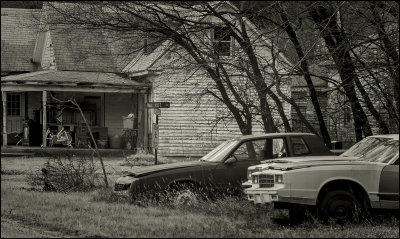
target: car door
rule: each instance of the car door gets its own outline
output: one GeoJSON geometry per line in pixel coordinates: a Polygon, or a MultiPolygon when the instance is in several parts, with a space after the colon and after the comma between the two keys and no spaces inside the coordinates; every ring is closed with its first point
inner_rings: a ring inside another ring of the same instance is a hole
{"type": "Polygon", "coordinates": [[[266,160],[278,157],[284,157],[286,154],[286,145],[283,138],[263,138],[259,139],[255,139],[242,142],[229,156],[225,161],[221,163],[213,170],[212,175],[214,181],[214,185],[224,190],[227,189],[236,189],[241,188],[242,183],[247,180],[247,171],[248,167],[261,163],[261,160],[266,160]]]}
{"type": "Polygon", "coordinates": [[[394,163],[390,165],[386,165],[382,170],[379,184],[379,197],[381,208],[392,209],[399,209],[399,158],[394,163]]]}

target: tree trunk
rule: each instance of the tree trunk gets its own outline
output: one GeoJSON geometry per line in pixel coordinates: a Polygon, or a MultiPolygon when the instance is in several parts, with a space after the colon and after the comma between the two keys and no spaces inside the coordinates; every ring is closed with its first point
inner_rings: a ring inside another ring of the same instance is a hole
{"type": "Polygon", "coordinates": [[[366,137],[372,135],[372,133],[368,119],[360,103],[355,91],[354,82],[357,77],[353,63],[349,53],[349,44],[343,33],[339,29],[334,17],[331,18],[332,12],[322,6],[310,6],[309,12],[312,18],[321,31],[325,42],[334,61],[341,78],[343,87],[346,95],[350,102],[354,121],[356,141],[360,141],[363,137],[363,132],[366,137]]]}
{"type": "Polygon", "coordinates": [[[367,107],[377,122],[383,134],[388,134],[389,132],[389,130],[386,124],[379,113],[376,109],[369,97],[368,93],[365,90],[361,83],[358,79],[355,79],[355,83],[358,89],[362,96],[367,107]]]}
{"type": "MultiPolygon", "coordinates": [[[[383,20],[377,11],[377,3],[372,1],[371,6],[371,11],[373,15],[375,21],[373,23],[377,30],[379,36],[382,41],[384,48],[386,54],[392,59],[394,68],[394,72],[391,77],[393,82],[392,82],[394,90],[393,91],[393,95],[396,112],[397,115],[400,115],[399,102],[399,55],[395,46],[389,38],[386,32],[383,20]]],[[[389,64],[388,66],[389,68],[392,68],[389,64]]],[[[393,70],[391,69],[391,73],[393,70]]]]}
{"type": "MultiPolygon", "coordinates": [[[[285,30],[294,46],[295,46],[296,52],[300,60],[300,65],[303,75],[308,87],[311,99],[319,124],[320,131],[323,139],[326,145],[331,149],[331,141],[329,133],[324,120],[323,113],[322,113],[317,94],[313,83],[311,77],[309,70],[308,63],[306,59],[299,41],[295,32],[289,21],[286,13],[280,4],[278,4],[277,7],[282,20],[284,25],[283,25],[285,30]]],[[[305,117],[301,114],[298,114],[300,118],[305,117]]]]}

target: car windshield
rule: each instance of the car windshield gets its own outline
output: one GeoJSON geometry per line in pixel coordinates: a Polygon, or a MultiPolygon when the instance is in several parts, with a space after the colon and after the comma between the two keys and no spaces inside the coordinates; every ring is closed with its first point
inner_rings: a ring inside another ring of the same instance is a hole
{"type": "Polygon", "coordinates": [[[361,157],[366,154],[370,151],[376,148],[390,140],[389,138],[368,137],[367,137],[355,144],[350,148],[340,155],[340,156],[347,157],[361,157]]]}
{"type": "Polygon", "coordinates": [[[397,140],[390,140],[368,151],[360,160],[365,161],[376,162],[387,163],[391,161],[391,159],[400,157],[399,156],[399,141],[397,140]]]}
{"type": "Polygon", "coordinates": [[[229,153],[231,149],[235,147],[237,145],[238,141],[236,140],[229,140],[224,142],[215,148],[207,154],[200,159],[200,161],[219,162],[220,162],[223,160],[227,153],[229,153]]]}

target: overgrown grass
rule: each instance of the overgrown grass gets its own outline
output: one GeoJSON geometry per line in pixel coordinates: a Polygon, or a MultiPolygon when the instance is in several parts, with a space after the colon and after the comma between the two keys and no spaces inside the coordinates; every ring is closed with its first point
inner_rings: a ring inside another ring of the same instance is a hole
{"type": "MultiPolygon", "coordinates": [[[[143,151],[139,151],[135,154],[126,156],[123,161],[118,165],[123,166],[131,166],[129,167],[138,166],[143,166],[154,165],[155,163],[155,156],[152,154],[147,153],[143,151]]],[[[160,164],[170,163],[170,160],[164,157],[159,156],[157,159],[157,163],[160,164]]]]}
{"type": "MultiPolygon", "coordinates": [[[[7,174],[8,170],[15,168],[2,166],[2,171],[6,172],[1,179],[1,211],[2,217],[14,218],[23,221],[28,224],[34,224],[51,230],[64,232],[67,236],[92,237],[96,236],[115,237],[262,237],[266,238],[277,237],[330,237],[334,238],[351,237],[364,237],[368,238],[383,237],[399,237],[399,224],[398,219],[387,217],[364,222],[358,225],[324,225],[314,221],[310,221],[297,225],[291,225],[286,212],[272,210],[270,206],[260,205],[255,205],[242,197],[231,197],[210,201],[202,201],[192,206],[177,206],[167,201],[154,201],[144,197],[141,201],[133,200],[125,193],[115,192],[111,189],[98,189],[88,192],[72,192],[68,193],[27,190],[28,188],[15,188],[12,180],[8,180],[15,176],[7,174]],[[280,221],[273,220],[274,217],[280,217],[280,221]]],[[[118,161],[113,161],[112,165],[118,164],[118,161]]],[[[116,167],[113,171],[119,171],[116,167]]]]}
{"type": "Polygon", "coordinates": [[[44,226],[52,230],[63,231],[68,234],[83,236],[130,237],[282,237],[399,237],[398,221],[394,219],[382,222],[363,223],[359,225],[343,226],[334,225],[330,226],[314,223],[305,223],[294,227],[287,224],[278,224],[271,220],[271,207],[255,205],[241,198],[229,198],[213,201],[205,201],[191,207],[183,206],[178,207],[168,204],[150,203],[143,205],[133,201],[124,194],[115,193],[111,189],[105,190],[97,190],[90,193],[76,192],[72,193],[40,192],[20,190],[13,190],[3,184],[1,189],[2,197],[2,203],[1,210],[2,216],[15,218],[44,226]]]}

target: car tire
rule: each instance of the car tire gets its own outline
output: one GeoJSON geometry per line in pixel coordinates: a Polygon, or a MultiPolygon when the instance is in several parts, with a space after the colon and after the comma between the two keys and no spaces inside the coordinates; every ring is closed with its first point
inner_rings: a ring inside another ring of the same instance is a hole
{"type": "Polygon", "coordinates": [[[198,203],[200,199],[200,190],[197,188],[192,184],[183,183],[185,184],[180,184],[173,186],[172,191],[171,199],[172,203],[176,206],[187,206],[194,205],[198,203]]]}
{"type": "Polygon", "coordinates": [[[188,189],[184,189],[176,192],[173,197],[173,204],[176,206],[189,206],[197,204],[199,202],[199,198],[197,194],[192,190],[188,189]]]}
{"type": "Polygon", "coordinates": [[[333,222],[341,224],[348,222],[354,223],[358,222],[359,218],[360,209],[359,204],[356,199],[354,195],[347,191],[341,190],[336,190],[334,191],[330,191],[325,194],[320,205],[320,217],[323,222],[333,222]]]}

